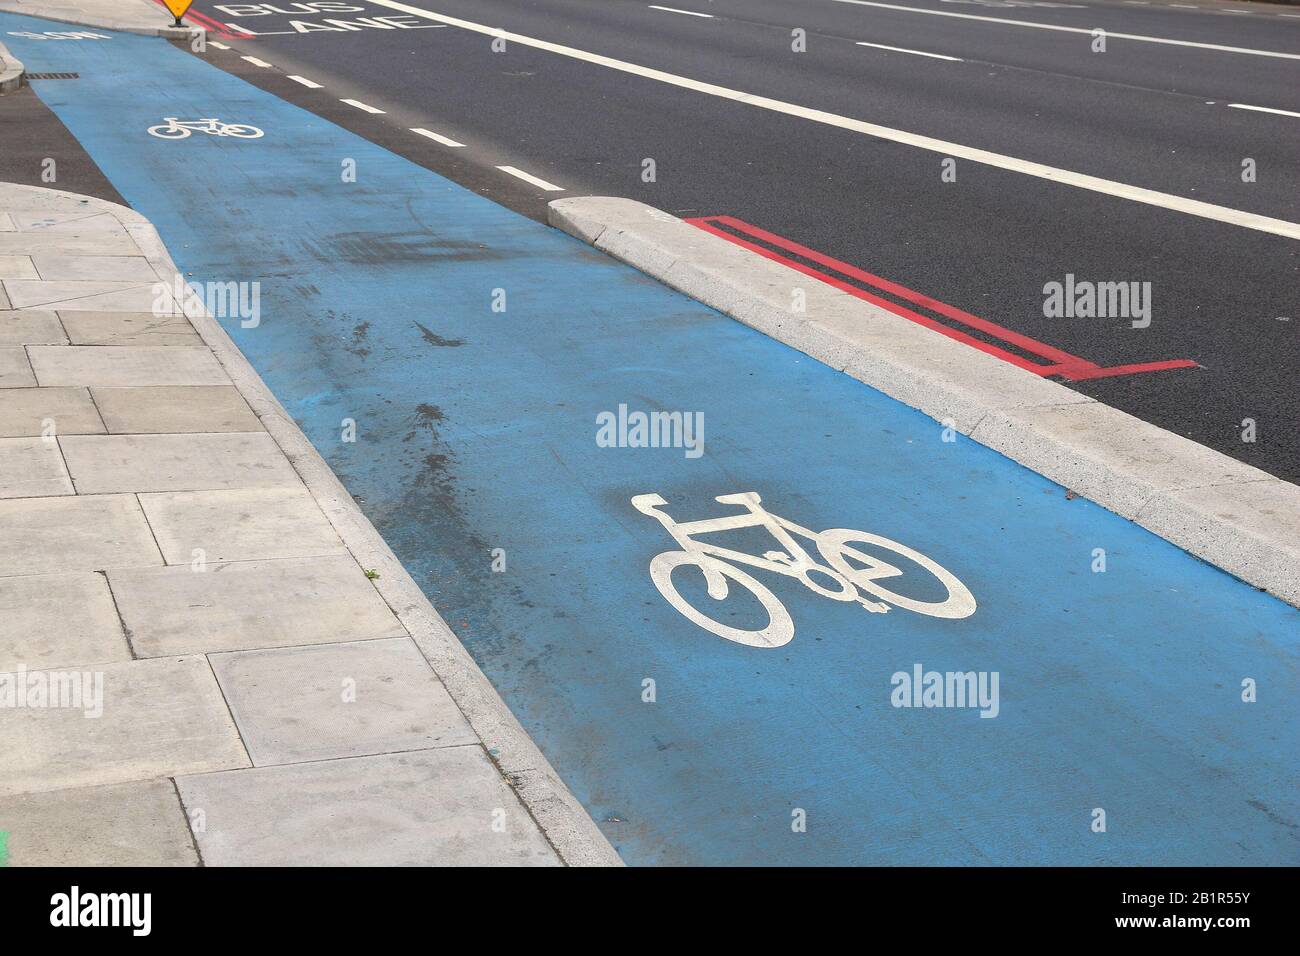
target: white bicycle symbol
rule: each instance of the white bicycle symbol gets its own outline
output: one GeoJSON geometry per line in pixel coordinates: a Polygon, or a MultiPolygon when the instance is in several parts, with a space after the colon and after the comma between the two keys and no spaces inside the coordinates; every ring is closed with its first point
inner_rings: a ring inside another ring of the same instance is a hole
{"type": "Polygon", "coordinates": [[[639,495],[630,500],[636,509],[659,520],[683,550],[664,551],[650,561],[650,575],[656,587],[670,605],[695,624],[724,639],[752,647],[782,647],[794,637],[794,625],[788,610],[770,590],[735,564],[743,564],[796,578],[817,594],[840,601],[855,601],[872,613],[888,612],[890,605],[938,618],[962,619],[976,611],[976,600],[960,579],[927,557],[888,538],[850,529],[830,529],[817,533],[765,510],[756,492],[716,496],[718,503],[745,506],[747,513],[679,524],[659,508],[668,502],[658,494],[639,495]],[[672,584],[672,571],[686,564],[701,569],[710,597],[720,602],[729,595],[728,579],[746,589],[761,603],[769,618],[767,626],[752,631],[724,625],[691,606],[672,584]],[[882,587],[878,581],[903,575],[902,570],[852,545],[867,545],[900,555],[925,569],[945,587],[948,597],[939,601],[920,601],[882,587]],[[693,540],[695,535],[756,527],[766,528],[786,550],[768,551],[761,557],[693,540]],[[794,539],[793,534],[810,539],[829,566],[816,563],[794,539]],[[826,585],[812,578],[813,572],[826,579],[826,585]]]}
{"type": "Polygon", "coordinates": [[[174,117],[164,117],[165,123],[148,128],[149,135],[166,139],[186,139],[194,132],[201,132],[221,137],[228,136],[240,138],[259,138],[264,135],[264,131],[254,126],[242,124],[226,124],[215,118],[207,118],[194,121],[180,121],[174,117]]]}

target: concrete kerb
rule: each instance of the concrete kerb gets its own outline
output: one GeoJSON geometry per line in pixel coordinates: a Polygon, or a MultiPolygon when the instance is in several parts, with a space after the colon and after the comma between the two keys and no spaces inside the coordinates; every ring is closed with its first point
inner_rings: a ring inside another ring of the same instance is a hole
{"type": "Polygon", "coordinates": [[[122,16],[99,12],[98,6],[110,7],[121,13],[123,0],[111,0],[117,7],[104,0],[81,7],[71,0],[64,3],[50,2],[39,5],[0,0],[0,11],[38,18],[56,22],[148,36],[157,36],[169,39],[186,39],[197,33],[207,32],[202,28],[188,25],[179,28],[166,22],[170,15],[167,10],[146,0],[137,0],[126,13],[135,15],[122,16]]]}
{"type": "Polygon", "coordinates": [[[11,54],[4,44],[0,42],[0,95],[8,94],[17,90],[24,84],[24,64],[11,54]]]}
{"type": "Polygon", "coordinates": [[[550,224],[725,314],[850,375],[1149,530],[1202,559],[1290,603],[1300,607],[1300,488],[1053,382],[1020,369],[690,225],[669,214],[631,199],[577,196],[549,203],[550,224]],[[792,311],[794,289],[803,289],[805,311],[792,311]]]}
{"type": "MultiPolygon", "coordinates": [[[[326,463],[219,324],[204,311],[188,313],[191,323],[290,462],[361,568],[379,571],[373,584],[412,637],[488,751],[564,862],[570,865],[621,865],[620,858],[580,803],[576,800],[496,691],[326,463]]],[[[28,191],[33,199],[49,193],[119,218],[160,278],[170,289],[180,274],[152,223],[131,209],[102,200],[50,189],[3,184],[0,191],[12,198],[28,191]]]]}

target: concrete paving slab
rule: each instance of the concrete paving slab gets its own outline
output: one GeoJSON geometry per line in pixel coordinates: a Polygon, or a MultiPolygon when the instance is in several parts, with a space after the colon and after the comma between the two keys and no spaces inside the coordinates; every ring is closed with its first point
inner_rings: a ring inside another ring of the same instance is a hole
{"type": "Polygon", "coordinates": [[[105,429],[87,389],[70,387],[44,388],[43,387],[0,389],[0,438],[25,437],[66,434],[103,434],[105,429]]]}
{"type": "Polygon", "coordinates": [[[351,555],[296,560],[250,561],[227,564],[207,564],[204,571],[194,571],[189,563],[173,567],[114,572],[108,577],[137,654],[142,657],[362,640],[405,636],[404,630],[351,555]]]}
{"type": "MultiPolygon", "coordinates": [[[[131,388],[96,388],[92,390],[94,401],[108,431],[114,434],[252,432],[264,429],[261,423],[234,386],[160,386],[131,388]]],[[[0,409],[0,423],[4,413],[0,409]]]]}
{"type": "Polygon", "coordinates": [[[0,831],[7,831],[8,866],[76,866],[80,867],[161,866],[198,866],[199,861],[180,799],[170,779],[94,787],[85,787],[0,798],[0,831]]]}
{"type": "Polygon", "coordinates": [[[337,760],[177,778],[177,784],[187,811],[204,810],[207,828],[195,836],[207,865],[449,866],[460,865],[558,865],[559,860],[481,748],[476,746],[337,760]]]}
{"type": "MultiPolygon", "coordinates": [[[[0,795],[49,791],[72,787],[93,786],[248,766],[248,759],[206,659],[201,656],[107,663],[70,672],[69,684],[82,690],[80,706],[21,706],[5,712],[6,733],[0,740],[0,760],[6,771],[0,778],[0,795]],[[102,704],[102,713],[95,717],[96,703],[102,704]]],[[[51,672],[37,672],[41,681],[51,672]]]]}
{"type": "MultiPolygon", "coordinates": [[[[21,213],[50,215],[55,213],[62,214],[75,210],[82,216],[98,215],[103,212],[102,208],[97,208],[91,198],[83,195],[48,189],[44,189],[39,192],[31,191],[36,187],[27,187],[28,191],[24,193],[11,192],[6,199],[5,208],[13,214],[21,213]]],[[[17,222],[18,215],[11,215],[11,220],[17,222]]],[[[0,4],[12,2],[12,0],[0,0],[0,4]]],[[[34,3],[42,0],[28,0],[34,3]]]]}
{"type": "Polygon", "coordinates": [[[7,310],[11,308],[11,304],[6,293],[5,292],[3,286],[3,280],[0,280],[0,309],[7,310]]]}
{"type": "Polygon", "coordinates": [[[168,564],[189,564],[194,558],[194,549],[201,549],[207,562],[236,561],[342,554],[346,549],[310,494],[303,488],[184,492],[140,495],[140,502],[168,564]]]}
{"type": "Polygon", "coordinates": [[[10,388],[34,386],[37,382],[29,363],[26,351],[20,347],[0,347],[0,388],[10,388]]]}
{"type": "Polygon", "coordinates": [[[0,438],[0,498],[35,498],[73,494],[73,489],[57,441],[36,437],[0,438]]]}
{"type": "Polygon", "coordinates": [[[119,235],[90,235],[80,236],[63,233],[15,232],[0,232],[0,254],[27,254],[32,255],[42,252],[69,254],[112,255],[139,255],[141,250],[131,237],[125,232],[119,235]]]}
{"type": "Polygon", "coordinates": [[[247,433],[65,436],[59,441],[78,494],[96,494],[120,492],[147,492],[278,487],[301,487],[301,480],[272,438],[264,432],[247,433]]]}
{"type": "Polygon", "coordinates": [[[150,311],[156,296],[149,286],[133,280],[129,281],[96,280],[92,281],[58,281],[5,279],[5,287],[13,308],[91,309],[97,311],[103,310],[150,311]]]}
{"type": "Polygon", "coordinates": [[[0,437],[32,437],[47,433],[47,427],[52,426],[54,434],[103,434],[105,427],[87,389],[78,387],[32,387],[26,388],[0,389],[0,437]]]}
{"type": "Polygon", "coordinates": [[[83,205],[63,203],[45,205],[21,207],[10,206],[10,217],[18,230],[23,231],[49,228],[83,220],[98,216],[103,219],[102,214],[93,209],[87,204],[83,205]]]}
{"type": "Polygon", "coordinates": [[[39,279],[41,275],[37,272],[30,256],[9,254],[0,254],[0,279],[39,279]]]}
{"type": "Polygon", "coordinates": [[[405,636],[396,639],[211,655],[210,660],[255,767],[417,750],[478,743],[478,738],[412,641],[405,636]]]}
{"type": "Polygon", "coordinates": [[[93,211],[88,205],[81,209],[72,208],[58,209],[43,205],[38,209],[22,209],[10,207],[10,215],[19,232],[36,232],[48,234],[103,237],[126,236],[127,232],[120,221],[114,215],[93,211]]]}
{"type": "Polygon", "coordinates": [[[48,572],[156,566],[164,563],[135,495],[106,495],[7,500],[0,500],[0,577],[48,572]]]}
{"type": "Polygon", "coordinates": [[[90,281],[105,280],[142,283],[153,283],[157,277],[152,267],[143,256],[86,255],[39,253],[29,257],[35,273],[30,278],[39,278],[46,281],[90,281]]]}
{"type": "MultiPolygon", "coordinates": [[[[56,213],[61,214],[77,210],[82,217],[97,214],[89,198],[70,193],[62,193],[52,190],[46,190],[44,195],[29,192],[21,195],[14,195],[7,199],[5,205],[11,214],[10,219],[17,226],[20,218],[19,213],[50,215],[56,213]]],[[[1,4],[10,0],[0,0],[1,4]]],[[[23,223],[31,221],[24,218],[23,223]]]]}
{"type": "Polygon", "coordinates": [[[113,661],[131,660],[132,656],[105,576],[94,571],[0,578],[0,670],[10,670],[22,665],[29,669],[62,668],[113,661]]]}
{"type": "MultiPolygon", "coordinates": [[[[129,347],[70,346],[61,347],[35,346],[28,349],[36,379],[42,385],[81,385],[95,387],[142,386],[229,385],[229,379],[208,348],[181,348],[157,346],[129,347]]],[[[0,354],[0,384],[3,384],[3,358],[0,354]]]]}
{"type": "Polygon", "coordinates": [[[52,311],[33,310],[23,311],[16,310],[0,312],[0,346],[29,345],[65,345],[68,340],[56,313],[52,311]]]}
{"type": "Polygon", "coordinates": [[[183,315],[157,315],[147,312],[84,312],[70,311],[62,316],[62,324],[72,345],[137,346],[202,346],[203,342],[183,315]]]}

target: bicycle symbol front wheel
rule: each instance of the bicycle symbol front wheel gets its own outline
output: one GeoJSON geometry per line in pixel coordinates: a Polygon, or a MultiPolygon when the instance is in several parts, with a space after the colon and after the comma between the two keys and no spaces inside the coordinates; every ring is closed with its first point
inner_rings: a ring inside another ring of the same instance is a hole
{"type": "Polygon", "coordinates": [[[860,589],[898,607],[937,618],[962,619],[974,613],[977,605],[973,594],[955,575],[924,555],[890,539],[851,529],[828,529],[817,536],[818,550],[831,566],[860,589]],[[918,565],[939,581],[947,591],[947,597],[940,601],[921,601],[894,592],[877,583],[879,579],[903,576],[903,572],[890,564],[851,546],[849,542],[858,542],[893,552],[918,565]],[[857,568],[850,564],[848,558],[861,563],[857,568]]]}
{"type": "Polygon", "coordinates": [[[683,551],[669,551],[658,555],[650,562],[650,574],[658,590],[671,606],[693,623],[719,637],[746,646],[775,649],[786,644],[794,637],[794,624],[787,609],[773,593],[748,574],[724,562],[702,555],[696,555],[683,551]],[[751,593],[761,604],[768,617],[768,625],[754,630],[731,627],[713,619],[695,608],[682,597],[672,582],[672,571],[684,565],[696,566],[701,572],[712,571],[722,576],[721,592],[715,599],[721,601],[729,595],[726,579],[730,580],[751,593]]]}
{"type": "Polygon", "coordinates": [[[264,134],[264,130],[250,125],[240,124],[228,124],[223,127],[224,134],[240,138],[261,138],[264,134]]]}

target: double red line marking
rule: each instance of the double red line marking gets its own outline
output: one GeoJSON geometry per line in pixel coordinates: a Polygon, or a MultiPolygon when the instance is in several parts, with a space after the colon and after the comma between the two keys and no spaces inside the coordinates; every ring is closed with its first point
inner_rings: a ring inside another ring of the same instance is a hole
{"type": "MultiPolygon", "coordinates": [[[[182,18],[204,28],[207,32],[215,34],[223,39],[251,39],[249,35],[232,32],[226,25],[201,12],[191,9],[182,18]]],[[[163,0],[154,0],[159,6],[165,7],[163,0]]]]}
{"type": "Polygon", "coordinates": [[[1068,380],[1077,381],[1198,366],[1192,360],[1171,360],[1104,367],[875,275],[730,216],[707,216],[687,219],[688,223],[921,325],[1041,376],[1059,376],[1068,380]],[[946,318],[1044,360],[1040,362],[996,345],[913,310],[837,277],[846,277],[946,318]],[[777,250],[783,250],[807,262],[794,259],[777,250]],[[821,270],[806,263],[817,263],[821,270]]]}

